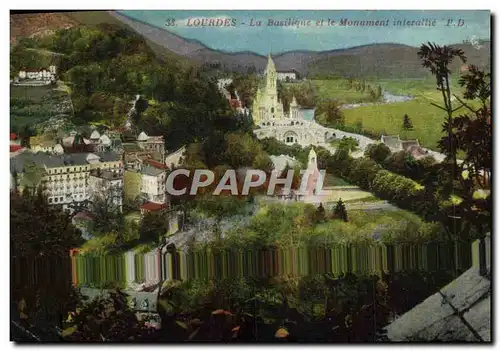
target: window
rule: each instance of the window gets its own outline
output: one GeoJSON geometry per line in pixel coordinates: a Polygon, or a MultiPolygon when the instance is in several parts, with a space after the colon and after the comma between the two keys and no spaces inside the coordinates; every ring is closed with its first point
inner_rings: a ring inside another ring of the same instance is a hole
{"type": "Polygon", "coordinates": [[[57,203],[58,202],[58,198],[56,198],[58,197],[54,198],[54,202],[57,203]]]}
{"type": "Polygon", "coordinates": [[[61,201],[63,201],[63,197],[62,196],[58,199],[61,201]]]}
{"type": "MultiPolygon", "coordinates": [[[[271,108],[271,113],[274,113],[274,107],[271,108]]],[[[274,119],[274,116],[273,117],[274,119]]]]}

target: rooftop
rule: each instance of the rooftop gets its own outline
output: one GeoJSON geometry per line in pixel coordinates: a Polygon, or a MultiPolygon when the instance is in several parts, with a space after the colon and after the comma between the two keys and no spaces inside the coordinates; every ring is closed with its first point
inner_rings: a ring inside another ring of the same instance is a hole
{"type": "Polygon", "coordinates": [[[403,149],[403,150],[408,151],[408,149],[412,146],[420,146],[418,140],[404,140],[406,141],[401,141],[401,142],[403,149]]]}
{"type": "Polygon", "coordinates": [[[139,207],[142,209],[148,211],[154,211],[163,210],[168,208],[168,205],[164,203],[159,203],[147,202],[139,207]]]}
{"type": "Polygon", "coordinates": [[[150,165],[156,168],[163,169],[167,169],[167,166],[164,164],[155,160],[148,158],[147,158],[143,160],[143,163],[146,164],[150,165]]]}
{"type": "Polygon", "coordinates": [[[117,180],[122,179],[122,175],[118,173],[113,172],[108,170],[104,170],[96,169],[90,172],[90,175],[99,178],[109,180],[117,180]]]}
{"type": "Polygon", "coordinates": [[[125,152],[137,152],[144,151],[135,143],[122,143],[122,147],[125,152]]]}
{"type": "Polygon", "coordinates": [[[141,173],[151,176],[157,176],[165,172],[165,169],[156,168],[156,167],[148,165],[144,165],[141,170],[141,173]]]}
{"type": "Polygon", "coordinates": [[[114,162],[119,161],[121,160],[121,156],[117,153],[113,151],[106,151],[104,152],[96,152],[95,154],[99,156],[101,162],[114,162]]]}
{"type": "Polygon", "coordinates": [[[20,145],[11,144],[10,147],[10,152],[16,152],[24,148],[20,145]]]}

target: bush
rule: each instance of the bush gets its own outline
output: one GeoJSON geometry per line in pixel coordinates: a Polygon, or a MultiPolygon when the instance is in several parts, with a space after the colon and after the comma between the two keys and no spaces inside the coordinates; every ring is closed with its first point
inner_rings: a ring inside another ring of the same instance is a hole
{"type": "Polygon", "coordinates": [[[372,144],[368,145],[365,151],[365,156],[370,158],[376,162],[381,164],[384,163],[387,158],[391,155],[391,151],[388,146],[382,143],[378,143],[380,144],[372,144]]]}

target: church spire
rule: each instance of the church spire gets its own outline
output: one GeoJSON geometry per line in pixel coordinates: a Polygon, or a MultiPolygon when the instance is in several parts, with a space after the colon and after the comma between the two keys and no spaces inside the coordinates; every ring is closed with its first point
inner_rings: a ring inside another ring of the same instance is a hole
{"type": "Polygon", "coordinates": [[[271,53],[269,53],[268,57],[268,61],[266,69],[266,74],[269,74],[271,72],[276,72],[275,65],[272,59],[271,53]]]}

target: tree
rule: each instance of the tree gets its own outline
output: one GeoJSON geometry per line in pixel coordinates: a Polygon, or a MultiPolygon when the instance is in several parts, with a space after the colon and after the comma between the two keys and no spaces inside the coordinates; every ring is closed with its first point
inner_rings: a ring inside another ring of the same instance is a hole
{"type": "Polygon", "coordinates": [[[23,195],[16,192],[10,194],[10,272],[11,302],[16,304],[24,300],[24,313],[27,317],[28,322],[32,323],[36,320],[42,320],[51,325],[60,326],[61,316],[74,307],[75,300],[72,286],[71,263],[69,253],[70,249],[76,247],[82,242],[80,231],[73,226],[71,216],[57,208],[48,204],[40,189],[36,194],[31,193],[23,195]]]}
{"type": "Polygon", "coordinates": [[[65,328],[62,333],[63,340],[68,341],[90,341],[101,342],[105,341],[114,342],[150,340],[155,330],[145,326],[144,322],[138,320],[133,310],[129,307],[127,295],[118,290],[115,292],[110,292],[108,297],[101,296],[89,302],[82,304],[73,312],[69,313],[65,328]]]}
{"type": "Polygon", "coordinates": [[[337,219],[340,219],[344,221],[344,222],[348,222],[348,217],[346,208],[344,203],[340,197],[334,209],[333,217],[337,219]]]}
{"type": "Polygon", "coordinates": [[[140,235],[140,241],[147,243],[153,243],[157,246],[160,244],[167,233],[169,229],[169,217],[165,211],[158,211],[156,212],[147,212],[144,216],[141,222],[139,231],[140,235]]]}
{"type": "Polygon", "coordinates": [[[448,157],[447,162],[442,163],[437,191],[438,195],[445,205],[441,209],[440,216],[449,237],[483,235],[491,228],[491,197],[484,199],[474,199],[474,194],[477,187],[474,180],[480,180],[481,171],[489,176],[492,162],[491,145],[492,138],[490,97],[491,97],[490,74],[481,71],[473,65],[469,65],[468,72],[461,77],[459,84],[465,89],[464,96],[465,101],[454,93],[453,97],[461,104],[454,109],[451,104],[452,96],[449,81],[450,70],[448,66],[456,56],[465,64],[466,58],[462,50],[430,44],[421,46],[419,55],[422,59],[424,67],[427,67],[436,78],[438,89],[442,92],[444,106],[433,105],[447,112],[447,118],[443,126],[443,132],[447,132],[438,143],[439,147],[448,157]],[[466,159],[461,164],[457,164],[456,155],[459,150],[465,151],[466,159]],[[463,114],[453,119],[453,113],[464,106],[471,114],[463,114]],[[480,100],[479,110],[470,105],[470,100],[480,100]],[[459,200],[452,202],[452,196],[459,200]],[[475,234],[470,230],[475,228],[475,234]]]}
{"type": "Polygon", "coordinates": [[[40,185],[41,181],[43,177],[44,170],[37,166],[35,162],[31,160],[24,164],[24,170],[20,181],[20,185],[22,189],[26,190],[32,194],[35,194],[40,185]]]}
{"type": "Polygon", "coordinates": [[[382,143],[378,143],[380,144],[372,144],[368,145],[365,151],[365,156],[366,156],[370,158],[376,162],[380,164],[384,163],[387,158],[391,155],[391,151],[389,147],[382,143]]]}
{"type": "Polygon", "coordinates": [[[220,224],[223,218],[239,214],[244,212],[248,205],[248,201],[247,197],[241,197],[222,194],[218,196],[209,194],[205,195],[197,196],[196,200],[197,206],[200,210],[210,217],[214,219],[214,232],[216,240],[220,240],[222,232],[221,231],[220,224]]]}
{"type": "Polygon", "coordinates": [[[357,150],[359,145],[359,143],[357,139],[352,137],[346,137],[344,136],[338,143],[338,149],[342,149],[346,150],[350,153],[357,150]]]}
{"type": "Polygon", "coordinates": [[[36,133],[33,127],[29,125],[24,125],[19,132],[19,138],[21,142],[21,146],[28,148],[30,148],[30,138],[36,135],[36,133]]]}
{"type": "Polygon", "coordinates": [[[95,216],[92,222],[92,231],[98,234],[106,234],[112,232],[118,233],[118,240],[122,239],[123,228],[125,224],[121,206],[123,196],[121,187],[117,186],[113,186],[110,188],[103,187],[99,189],[94,189],[94,193],[91,199],[90,209],[95,216]]]}
{"type": "Polygon", "coordinates": [[[341,110],[337,101],[333,100],[326,100],[320,102],[317,106],[315,110],[314,117],[317,122],[325,126],[330,127],[334,127],[343,126],[345,121],[344,116],[341,110]]]}
{"type": "Polygon", "coordinates": [[[446,119],[443,125],[443,132],[447,132],[447,139],[442,139],[440,146],[454,166],[456,163],[456,158],[457,146],[453,136],[453,125],[452,127],[453,113],[457,110],[452,107],[452,97],[449,77],[451,73],[449,66],[452,62],[454,58],[459,58],[464,64],[466,60],[463,50],[454,48],[447,46],[441,46],[431,43],[421,45],[418,55],[422,61],[423,67],[428,68],[431,73],[435,76],[437,87],[442,95],[444,107],[433,103],[431,104],[446,112],[446,119]]]}
{"type": "Polygon", "coordinates": [[[413,128],[413,126],[409,117],[407,114],[405,114],[403,120],[403,129],[406,130],[412,130],[413,128]]]}
{"type": "Polygon", "coordinates": [[[325,220],[325,210],[321,202],[320,205],[316,208],[315,217],[315,221],[317,222],[321,222],[325,220]]]}

